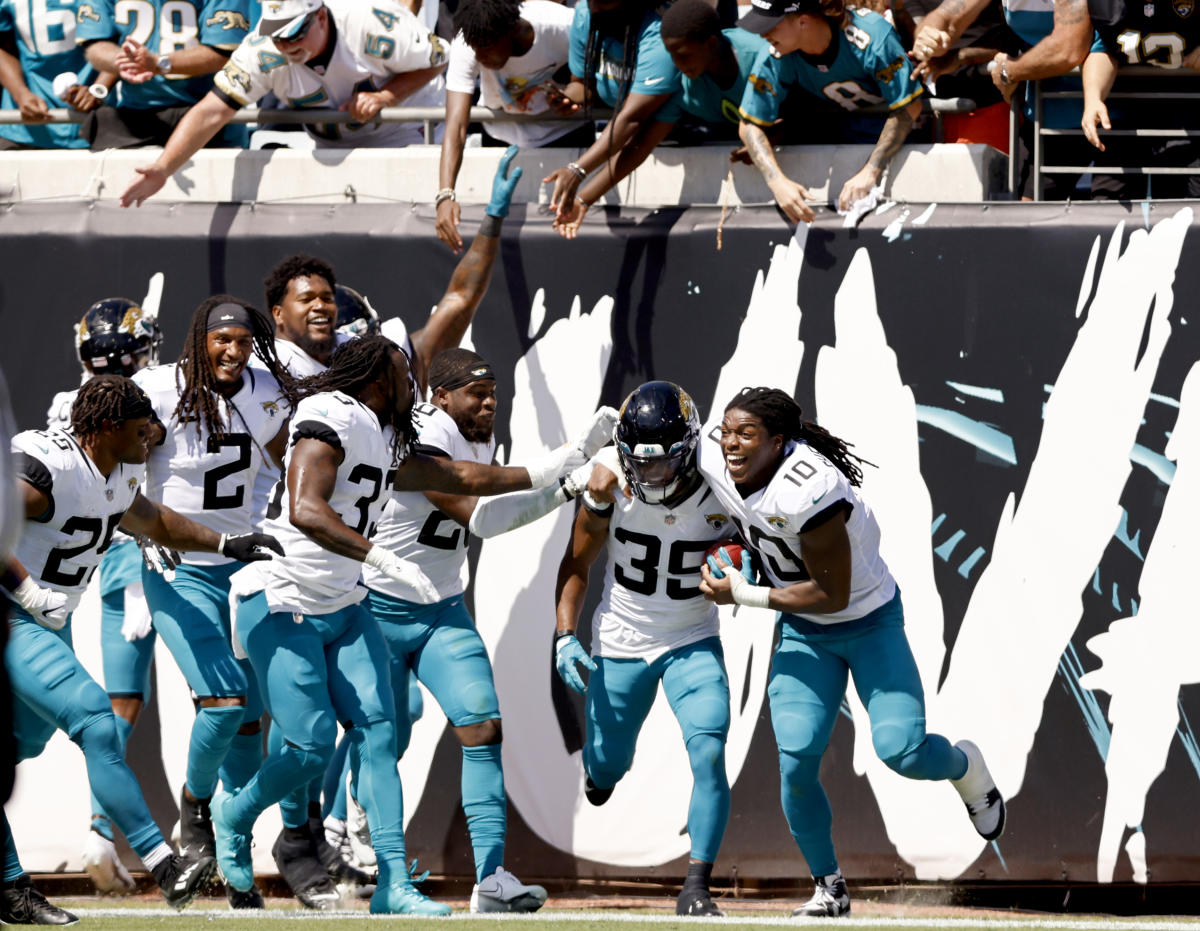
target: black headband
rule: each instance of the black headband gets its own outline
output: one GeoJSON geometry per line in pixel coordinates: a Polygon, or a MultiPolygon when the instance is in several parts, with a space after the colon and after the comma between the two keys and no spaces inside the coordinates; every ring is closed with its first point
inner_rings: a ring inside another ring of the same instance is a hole
{"type": "Polygon", "coordinates": [[[475,381],[488,380],[495,380],[495,375],[491,366],[488,362],[478,359],[473,360],[465,360],[461,365],[450,368],[441,373],[437,381],[431,380],[429,387],[431,391],[441,388],[450,391],[463,387],[475,381]]]}
{"type": "Polygon", "coordinates": [[[253,332],[253,325],[250,311],[241,305],[227,302],[217,305],[210,309],[207,320],[206,333],[229,326],[235,326],[242,327],[253,332]]]}

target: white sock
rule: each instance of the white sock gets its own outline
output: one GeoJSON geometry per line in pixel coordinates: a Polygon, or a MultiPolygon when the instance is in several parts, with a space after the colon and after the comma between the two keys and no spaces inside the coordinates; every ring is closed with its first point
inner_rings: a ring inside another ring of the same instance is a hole
{"type": "Polygon", "coordinates": [[[152,871],[161,863],[173,854],[172,850],[164,841],[158,845],[149,853],[142,858],[142,861],[148,870],[152,871]]]}

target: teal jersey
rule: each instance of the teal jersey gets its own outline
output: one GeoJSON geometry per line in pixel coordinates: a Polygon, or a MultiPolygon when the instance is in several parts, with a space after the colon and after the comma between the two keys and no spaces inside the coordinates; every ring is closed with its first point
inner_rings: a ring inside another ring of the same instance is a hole
{"type": "Polygon", "coordinates": [[[740,121],[740,108],[749,79],[760,54],[771,46],[760,36],[738,28],[728,28],[722,33],[732,46],[738,65],[737,77],[729,87],[721,88],[711,75],[705,74],[695,79],[683,75],[680,91],[660,111],[659,120],[678,119],[680,109],[711,124],[720,124],[726,121],[736,124],[740,121]]]}
{"type": "Polygon", "coordinates": [[[742,118],[761,126],[773,125],[779,118],[780,106],[789,88],[798,87],[814,95],[828,99],[849,111],[884,104],[892,111],[905,106],[924,92],[921,84],[913,75],[913,67],[895,30],[882,16],[870,11],[854,10],[841,33],[834,31],[831,47],[819,63],[796,52],[777,58],[769,45],[758,55],[740,108],[742,118]]]}
{"type": "MultiPolygon", "coordinates": [[[[681,76],[662,42],[660,34],[661,20],[658,10],[652,10],[646,14],[638,30],[637,53],[629,92],[646,95],[674,94],[681,87],[681,76]]],[[[599,97],[611,107],[616,105],[621,85],[630,75],[624,59],[623,43],[618,39],[609,37],[602,40],[594,76],[599,97]]],[[[582,0],[576,7],[570,31],[569,65],[572,75],[586,82],[591,76],[584,74],[588,36],[590,28],[590,14],[586,0],[582,0]]]]}
{"type": "MultiPolygon", "coordinates": [[[[15,33],[18,58],[27,86],[53,108],[67,107],[66,103],[52,93],[52,84],[55,77],[64,72],[79,73],[87,67],[84,56],[77,46],[75,32],[76,0],[0,0],[0,32],[15,33]]],[[[78,124],[38,125],[0,125],[0,136],[15,142],[44,148],[87,147],[86,141],[78,138],[78,124]]],[[[19,107],[6,88],[0,101],[0,108],[15,110],[19,107]]]]}
{"type": "MultiPolygon", "coordinates": [[[[133,38],[160,56],[203,45],[229,53],[235,49],[250,29],[252,15],[257,16],[257,10],[252,10],[252,0],[83,0],[78,6],[76,36],[80,43],[106,39],[120,45],[126,38],[133,38]]],[[[155,109],[196,103],[212,88],[213,75],[196,76],[156,75],[144,84],[119,83],[118,106],[136,109],[155,109]]]]}

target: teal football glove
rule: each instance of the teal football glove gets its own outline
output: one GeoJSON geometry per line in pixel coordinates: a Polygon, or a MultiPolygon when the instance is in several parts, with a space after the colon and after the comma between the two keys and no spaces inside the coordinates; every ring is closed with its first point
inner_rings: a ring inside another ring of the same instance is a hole
{"type": "MultiPolygon", "coordinates": [[[[706,558],[710,571],[717,579],[725,578],[724,568],[732,567],[732,560],[723,546],[717,554],[727,565],[722,568],[715,557],[710,555],[706,558]]],[[[755,578],[752,566],[751,556],[748,549],[742,549],[740,573],[747,582],[753,582],[755,578]]]]}
{"type": "Polygon", "coordinates": [[[509,168],[513,159],[519,150],[517,146],[510,146],[500,160],[493,182],[492,194],[485,211],[487,215],[498,218],[507,217],[513,194],[523,172],[520,167],[515,168],[509,175],[509,168]]]}
{"type": "Polygon", "coordinates": [[[581,694],[585,692],[586,687],[576,667],[580,664],[590,672],[594,672],[597,667],[584,650],[574,634],[562,634],[555,640],[555,660],[557,672],[565,684],[581,694]]]}

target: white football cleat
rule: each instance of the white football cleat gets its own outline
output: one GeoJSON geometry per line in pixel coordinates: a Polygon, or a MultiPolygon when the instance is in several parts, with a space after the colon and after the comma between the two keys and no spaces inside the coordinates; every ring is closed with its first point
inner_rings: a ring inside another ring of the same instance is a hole
{"type": "Polygon", "coordinates": [[[804,905],[791,912],[794,917],[827,917],[832,918],[849,916],[851,909],[851,904],[844,878],[840,871],[821,877],[814,877],[815,891],[811,899],[804,905]]]}
{"type": "Polygon", "coordinates": [[[1006,814],[1005,804],[989,772],[979,749],[972,741],[962,740],[954,745],[967,756],[968,766],[966,773],[959,779],[950,781],[963,799],[975,829],[985,840],[992,841],[999,837],[1004,831],[1006,814]]]}
{"type": "Polygon", "coordinates": [[[470,909],[471,913],[492,912],[533,912],[538,910],[547,900],[547,891],[541,885],[526,885],[502,867],[498,867],[495,872],[474,886],[470,901],[470,909]]]}
{"type": "Polygon", "coordinates": [[[100,894],[127,895],[135,891],[135,884],[130,874],[118,857],[114,843],[96,831],[89,830],[85,841],[83,853],[83,868],[100,894]]]}
{"type": "Polygon", "coordinates": [[[377,866],[377,859],[371,843],[369,827],[365,811],[351,793],[347,792],[347,810],[346,829],[352,855],[350,862],[362,869],[377,866]]]}

